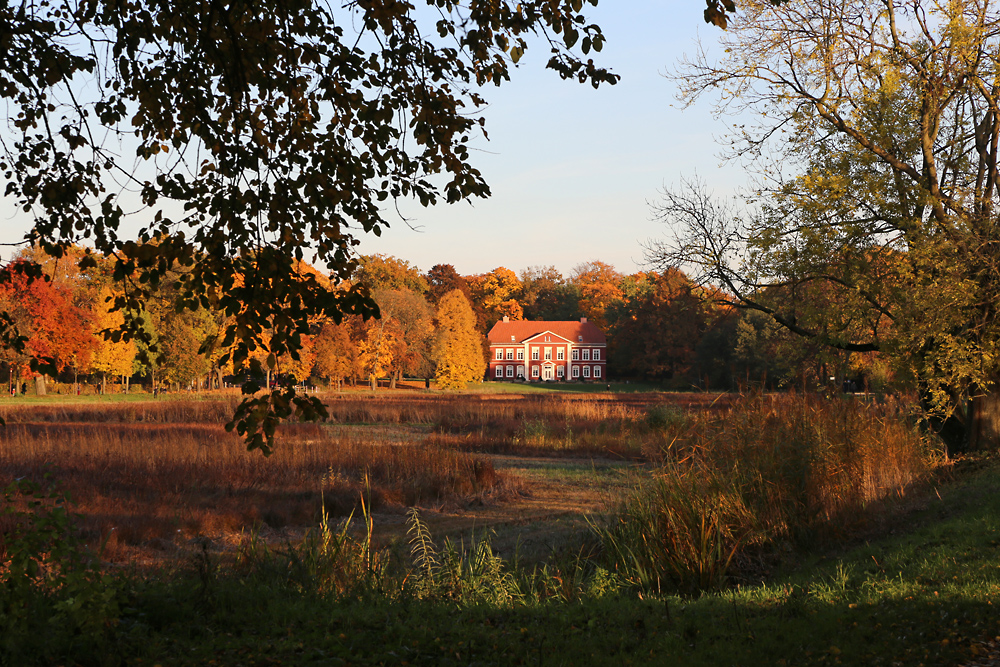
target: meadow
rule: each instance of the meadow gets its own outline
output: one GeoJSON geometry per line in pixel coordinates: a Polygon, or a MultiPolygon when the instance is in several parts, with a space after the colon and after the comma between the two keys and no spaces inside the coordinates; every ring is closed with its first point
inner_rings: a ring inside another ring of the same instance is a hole
{"type": "Polygon", "coordinates": [[[998,571],[991,558],[999,533],[989,512],[997,496],[993,461],[945,461],[934,441],[920,432],[905,402],[854,397],[560,392],[466,394],[400,391],[329,394],[327,423],[283,425],[272,457],[249,452],[223,426],[239,398],[234,394],[3,401],[0,459],[5,596],[0,664],[276,664],[530,664],[635,663],[716,664],[753,662],[931,664],[988,655],[999,629],[978,616],[996,599],[998,571]],[[851,637],[861,626],[871,642],[851,637]]]}

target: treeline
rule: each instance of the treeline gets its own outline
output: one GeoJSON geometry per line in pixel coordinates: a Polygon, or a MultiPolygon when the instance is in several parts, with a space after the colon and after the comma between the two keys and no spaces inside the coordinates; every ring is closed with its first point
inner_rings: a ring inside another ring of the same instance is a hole
{"type": "MultiPolygon", "coordinates": [[[[336,385],[362,382],[395,384],[403,377],[435,377],[442,386],[458,387],[483,377],[488,349],[485,335],[498,319],[573,320],[586,317],[608,334],[609,378],[660,381],[670,388],[734,389],[751,384],[813,383],[852,377],[859,383],[884,382],[888,373],[874,358],[826,351],[788,335],[762,315],[725,306],[723,295],[696,286],[680,271],[622,274],[606,263],[595,261],[578,265],[567,278],[553,267],[532,267],[516,273],[501,266],[485,274],[461,276],[450,264],[439,264],[425,272],[398,257],[375,255],[360,257],[352,282],[366,286],[382,313],[378,319],[347,316],[340,322],[316,320],[302,336],[303,347],[297,359],[279,355],[270,359],[266,345],[253,352],[263,371],[255,379],[265,386],[279,380],[336,385]]],[[[0,309],[8,311],[25,343],[23,354],[5,348],[0,354],[0,370],[13,390],[30,379],[39,393],[46,391],[45,376],[30,371],[29,360],[34,356],[51,359],[59,382],[73,385],[141,382],[149,387],[202,389],[245,380],[251,370],[225,361],[226,349],[212,346],[232,321],[209,301],[194,311],[178,308],[180,280],[164,280],[138,313],[111,309],[122,288],[113,281],[110,263],[97,259],[78,268],[84,250],[73,248],[59,261],[28,249],[19,259],[40,261],[48,280],[30,280],[11,263],[11,280],[0,285],[0,309]],[[105,335],[120,328],[126,316],[139,320],[151,343],[105,335]]],[[[303,263],[298,269],[340,290],[313,268],[303,263]]]]}
{"type": "Polygon", "coordinates": [[[608,374],[612,380],[630,379],[661,382],[669,389],[734,390],[754,386],[773,388],[795,384],[807,389],[830,385],[880,389],[892,381],[903,380],[876,353],[845,353],[789,333],[764,313],[729,306],[730,298],[718,290],[698,286],[678,269],[623,274],[607,263],[595,261],[580,264],[566,277],[554,267],[530,267],[518,273],[501,266],[483,275],[462,276],[449,264],[437,264],[424,274],[400,259],[378,256],[363,259],[361,272],[370,283],[400,288],[391,276],[407,275],[408,288],[423,293],[431,304],[445,291],[458,289],[467,295],[475,311],[479,330],[485,334],[501,317],[530,320],[574,320],[584,317],[599,326],[608,337],[608,374]]]}
{"type": "Polygon", "coordinates": [[[530,267],[517,273],[502,266],[481,275],[460,275],[451,264],[439,264],[424,272],[405,261],[388,255],[363,256],[357,278],[372,287],[380,304],[379,294],[406,292],[412,300],[422,297],[431,307],[447,292],[459,289],[472,304],[479,332],[484,335],[504,315],[516,320],[576,320],[585,316],[607,334],[609,377],[614,380],[629,379],[661,382],[670,389],[732,390],[752,386],[776,387],[798,383],[806,388],[851,382],[855,388],[880,388],[892,379],[892,371],[874,354],[844,353],[788,333],[768,316],[753,310],[732,308],[727,294],[695,285],[682,271],[620,273],[612,266],[599,260],[580,264],[566,277],[554,267],[530,267]]]}

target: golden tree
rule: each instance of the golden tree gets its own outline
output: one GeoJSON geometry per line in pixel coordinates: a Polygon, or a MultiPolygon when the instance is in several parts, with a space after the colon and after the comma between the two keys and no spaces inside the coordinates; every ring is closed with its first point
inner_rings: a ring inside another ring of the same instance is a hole
{"type": "Polygon", "coordinates": [[[513,320],[523,320],[523,310],[518,300],[521,294],[522,286],[521,282],[515,273],[509,269],[501,266],[486,274],[472,277],[468,281],[473,297],[479,304],[482,309],[487,320],[484,324],[488,327],[494,322],[506,316],[513,320]]]}
{"type": "Polygon", "coordinates": [[[356,377],[360,365],[357,347],[353,342],[346,327],[342,325],[338,325],[331,321],[327,321],[323,325],[314,343],[315,357],[314,372],[317,376],[336,383],[338,389],[342,387],[343,380],[348,377],[356,377]]]}
{"type": "Polygon", "coordinates": [[[394,361],[394,353],[397,347],[397,340],[398,336],[395,330],[395,321],[391,319],[367,320],[363,328],[364,334],[357,347],[360,364],[367,375],[372,389],[376,388],[378,379],[388,373],[394,361]]]}
{"type": "Polygon", "coordinates": [[[571,281],[580,291],[579,307],[587,317],[601,329],[606,329],[608,325],[606,314],[607,309],[613,304],[623,299],[621,284],[623,276],[609,264],[599,261],[593,261],[579,265],[574,269],[571,281]]]}
{"type": "Polygon", "coordinates": [[[108,375],[129,378],[132,374],[137,351],[135,340],[114,340],[103,335],[105,331],[112,332],[120,330],[124,322],[124,315],[122,311],[110,308],[116,295],[109,286],[101,289],[94,305],[92,320],[96,341],[92,355],[91,370],[101,374],[102,392],[104,394],[108,375]]]}
{"type": "Polygon", "coordinates": [[[486,367],[482,352],[482,337],[476,329],[476,322],[471,305],[460,290],[453,290],[443,296],[439,302],[437,312],[438,330],[432,354],[437,367],[435,379],[439,386],[446,389],[460,389],[472,382],[481,381],[486,367]]]}

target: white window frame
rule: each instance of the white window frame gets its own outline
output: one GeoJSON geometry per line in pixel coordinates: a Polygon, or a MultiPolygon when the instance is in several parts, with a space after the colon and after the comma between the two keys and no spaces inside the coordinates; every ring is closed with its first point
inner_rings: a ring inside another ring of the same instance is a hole
{"type": "Polygon", "coordinates": [[[499,348],[497,348],[495,354],[495,360],[502,360],[503,358],[503,349],[499,348]]]}
{"type": "Polygon", "coordinates": [[[557,351],[557,360],[561,361],[565,359],[565,350],[562,348],[558,348],[557,351]]]}
{"type": "Polygon", "coordinates": [[[494,367],[496,368],[495,375],[496,378],[502,378],[503,376],[503,367],[498,365],[498,366],[494,367]]]}
{"type": "Polygon", "coordinates": [[[533,348],[531,351],[531,359],[534,360],[539,360],[539,352],[538,348],[533,348]]]}
{"type": "Polygon", "coordinates": [[[580,372],[580,367],[578,366],[573,366],[572,371],[572,376],[574,379],[579,378],[580,372]]]}
{"type": "Polygon", "coordinates": [[[517,376],[523,379],[525,376],[525,367],[522,365],[518,365],[517,368],[517,376]]]}
{"type": "Polygon", "coordinates": [[[506,360],[513,360],[513,356],[514,352],[513,349],[507,349],[506,354],[506,360]]]}
{"type": "Polygon", "coordinates": [[[577,349],[573,349],[571,353],[571,358],[574,362],[579,360],[579,350],[577,349]]]}
{"type": "Polygon", "coordinates": [[[565,377],[565,366],[560,364],[557,368],[557,377],[561,379],[565,377]]]}
{"type": "Polygon", "coordinates": [[[590,359],[590,351],[589,349],[585,349],[583,350],[582,351],[582,360],[587,361],[591,360],[590,359]]]}
{"type": "Polygon", "coordinates": [[[537,366],[532,366],[532,372],[531,374],[533,378],[539,378],[540,376],[539,366],[535,365],[537,366]]]}
{"type": "Polygon", "coordinates": [[[545,349],[544,347],[544,359],[547,360],[551,360],[552,358],[552,350],[550,347],[546,347],[545,349]]]}
{"type": "Polygon", "coordinates": [[[516,359],[520,361],[524,361],[524,350],[522,349],[518,349],[517,352],[516,359]]]}
{"type": "Polygon", "coordinates": [[[593,350],[592,359],[595,361],[599,361],[601,357],[599,349],[595,349],[593,350]]]}
{"type": "Polygon", "coordinates": [[[585,379],[590,377],[590,366],[583,366],[583,376],[585,379]]]}
{"type": "Polygon", "coordinates": [[[594,378],[600,378],[601,376],[601,367],[599,366],[594,366],[593,370],[593,374],[594,378]]]}
{"type": "Polygon", "coordinates": [[[512,365],[507,365],[506,368],[506,377],[509,378],[513,378],[514,376],[514,366],[512,365]]]}

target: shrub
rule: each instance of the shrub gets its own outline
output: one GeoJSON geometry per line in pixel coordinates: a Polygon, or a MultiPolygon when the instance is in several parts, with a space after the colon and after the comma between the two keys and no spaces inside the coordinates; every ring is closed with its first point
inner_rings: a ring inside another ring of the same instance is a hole
{"type": "Polygon", "coordinates": [[[47,476],[45,485],[28,479],[16,479],[4,488],[0,514],[0,659],[1,664],[19,664],[29,661],[45,662],[48,657],[64,654],[71,646],[76,652],[97,650],[118,621],[121,583],[101,572],[98,560],[89,553],[74,534],[67,495],[47,476]]]}

